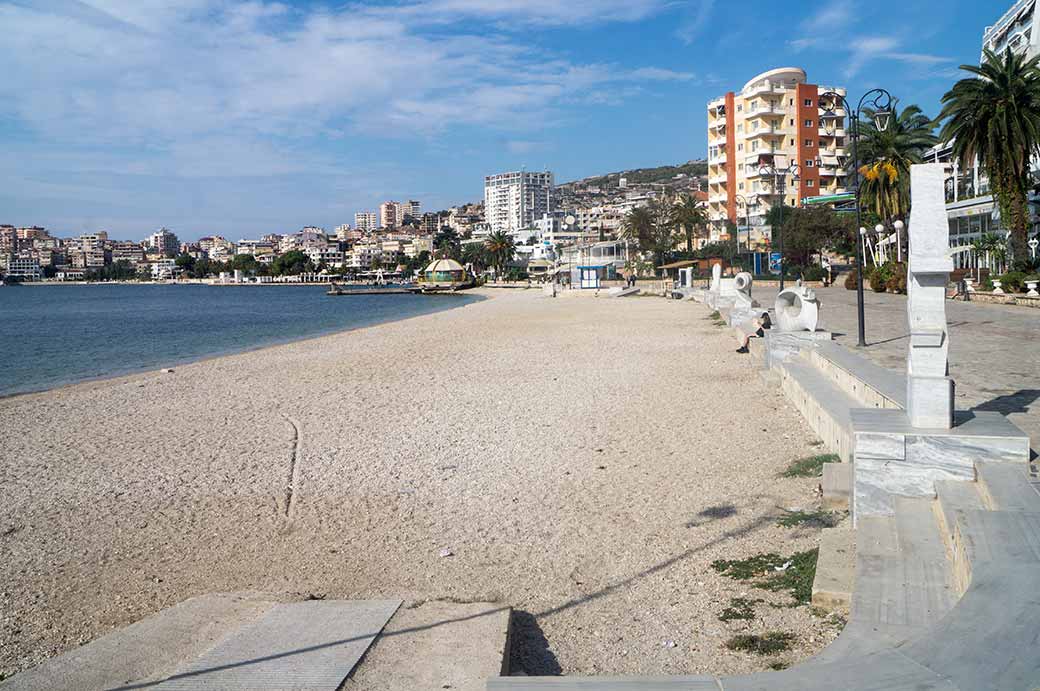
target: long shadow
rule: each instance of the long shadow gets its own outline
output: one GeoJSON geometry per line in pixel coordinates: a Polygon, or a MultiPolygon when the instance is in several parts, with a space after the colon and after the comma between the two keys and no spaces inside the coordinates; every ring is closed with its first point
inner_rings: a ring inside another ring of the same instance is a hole
{"type": "Polygon", "coordinates": [[[511,620],[510,671],[521,671],[531,676],[554,676],[561,675],[563,670],[534,614],[521,610],[514,610],[511,620]]]}
{"type": "MultiPolygon", "coordinates": [[[[771,515],[765,514],[749,524],[726,532],[714,539],[680,553],[626,578],[581,597],[572,599],[559,605],[533,614],[522,612],[520,622],[532,645],[532,664],[546,669],[559,668],[559,664],[551,652],[538,624],[538,618],[551,616],[605,597],[642,579],[665,570],[697,553],[733,538],[744,536],[775,520],[771,515]]],[[[152,687],[168,681],[197,677],[216,672],[238,668],[377,637],[381,633],[377,631],[352,637],[213,667],[176,674],[159,681],[125,685],[109,691],[127,691],[152,687]]],[[[386,638],[435,628],[452,623],[472,620],[510,609],[503,606],[483,612],[382,634],[386,638]]],[[[700,514],[732,515],[723,507],[711,507],[700,514]]]]}
{"type": "MultiPolygon", "coordinates": [[[[906,333],[898,336],[878,341],[868,342],[867,347],[889,343],[909,338],[910,334],[906,333]]],[[[951,329],[967,325],[975,325],[993,323],[991,322],[980,322],[958,321],[958,322],[949,322],[946,329],[951,329]]]]}
{"type": "Polygon", "coordinates": [[[1028,413],[1030,405],[1040,399],[1040,389],[1023,389],[1011,394],[1003,395],[994,398],[979,405],[974,406],[972,410],[995,411],[1005,415],[1012,413],[1028,413]]]}

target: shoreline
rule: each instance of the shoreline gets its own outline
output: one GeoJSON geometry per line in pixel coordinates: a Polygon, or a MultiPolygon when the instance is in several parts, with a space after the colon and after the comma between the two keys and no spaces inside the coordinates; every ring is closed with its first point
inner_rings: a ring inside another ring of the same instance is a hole
{"type": "Polygon", "coordinates": [[[761,669],[774,660],[732,652],[724,644],[732,634],[781,630],[797,636],[786,662],[814,655],[837,635],[837,629],[805,607],[787,607],[788,594],[752,590],[761,601],[754,621],[721,621],[719,615],[732,598],[747,597],[748,584],[720,576],[711,563],[775,551],[789,554],[819,546],[820,532],[778,525],[784,511],[816,507],[815,480],[777,477],[792,460],[819,453],[806,424],[778,390],[769,389],[698,305],[670,300],[607,300],[580,293],[550,300],[533,291],[497,291],[493,300],[260,349],[191,363],[173,375],[137,374],[0,400],[0,475],[6,480],[0,532],[8,558],[0,562],[1,603],[8,615],[0,626],[0,673],[10,674],[198,594],[252,589],[339,599],[472,600],[499,602],[517,611],[513,667],[531,674],[648,674],[741,673],[761,669]],[[288,468],[299,474],[286,496],[288,468]]]}
{"type": "MultiPolygon", "coordinates": [[[[199,357],[192,357],[164,362],[160,364],[120,371],[57,384],[45,388],[4,393],[0,391],[0,402],[15,398],[40,395],[77,387],[96,385],[118,380],[127,380],[136,376],[153,373],[158,374],[165,370],[250,353],[256,353],[262,351],[380,326],[461,308],[491,298],[491,294],[480,294],[470,291],[468,295],[474,295],[476,299],[446,309],[384,320],[373,323],[334,329],[298,337],[291,337],[261,344],[216,352],[199,357]]],[[[463,297],[466,295],[448,294],[433,294],[427,297],[463,297]]]]}

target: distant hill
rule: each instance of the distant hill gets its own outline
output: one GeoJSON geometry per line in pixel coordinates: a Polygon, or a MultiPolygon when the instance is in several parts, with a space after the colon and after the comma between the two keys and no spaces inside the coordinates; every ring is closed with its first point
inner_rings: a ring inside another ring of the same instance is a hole
{"type": "Polygon", "coordinates": [[[619,178],[625,177],[629,185],[675,182],[677,175],[683,175],[688,178],[705,176],[707,172],[707,162],[703,160],[692,160],[682,164],[629,170],[610,173],[599,176],[595,176],[560,184],[559,188],[598,187],[617,187],[619,178]]]}

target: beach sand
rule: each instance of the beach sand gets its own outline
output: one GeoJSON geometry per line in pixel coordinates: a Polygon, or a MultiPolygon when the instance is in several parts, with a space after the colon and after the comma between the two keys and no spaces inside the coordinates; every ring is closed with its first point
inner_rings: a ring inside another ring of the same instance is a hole
{"type": "Polygon", "coordinates": [[[716,574],[710,562],[775,551],[786,555],[818,545],[819,528],[780,528],[775,521],[783,508],[819,506],[814,479],[777,479],[791,460],[821,452],[805,422],[748,357],[736,354],[733,337],[707,320],[704,306],[649,298],[610,299],[586,294],[546,298],[538,291],[499,291],[483,301],[448,311],[155,372],[0,400],[0,545],[5,556],[0,562],[0,673],[11,674],[194,595],[213,591],[260,590],[306,596],[500,602],[516,609],[513,667],[530,673],[629,674],[736,673],[809,656],[837,636],[837,626],[804,608],[771,607],[790,599],[716,574]],[[770,658],[729,651],[723,643],[736,632],[792,631],[798,637],[793,651],[770,658]],[[754,621],[719,621],[718,615],[733,596],[763,599],[754,621]]]}

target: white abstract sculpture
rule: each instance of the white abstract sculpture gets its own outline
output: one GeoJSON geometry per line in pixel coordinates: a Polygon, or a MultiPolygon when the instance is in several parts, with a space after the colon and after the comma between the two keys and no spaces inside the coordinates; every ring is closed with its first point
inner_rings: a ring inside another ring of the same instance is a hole
{"type": "Polygon", "coordinates": [[[753,278],[751,274],[747,272],[742,272],[735,275],[734,287],[737,293],[743,293],[750,297],[753,278]]]}
{"type": "Polygon", "coordinates": [[[819,303],[814,292],[810,289],[799,284],[794,288],[785,289],[778,294],[774,306],[778,329],[785,332],[807,331],[815,332],[819,317],[819,303]]]}
{"type": "Polygon", "coordinates": [[[709,291],[716,293],[720,292],[721,278],[721,273],[722,269],[720,264],[714,264],[712,267],[712,276],[709,291]]]}
{"type": "Polygon", "coordinates": [[[911,166],[911,216],[909,226],[908,300],[907,305],[910,333],[907,361],[907,412],[911,427],[949,429],[953,426],[954,383],[948,375],[948,357],[949,339],[945,311],[945,292],[953,262],[948,253],[949,227],[945,206],[944,187],[945,172],[943,164],[917,164],[911,166]]]}

